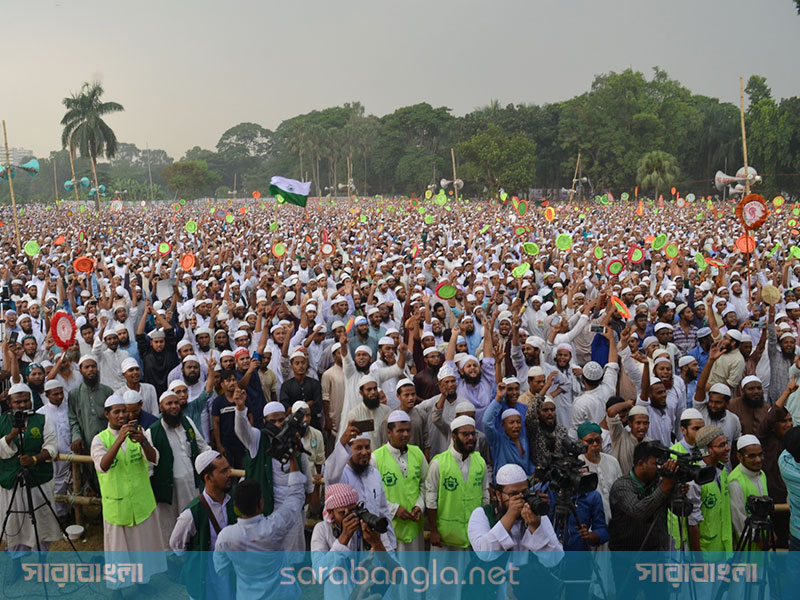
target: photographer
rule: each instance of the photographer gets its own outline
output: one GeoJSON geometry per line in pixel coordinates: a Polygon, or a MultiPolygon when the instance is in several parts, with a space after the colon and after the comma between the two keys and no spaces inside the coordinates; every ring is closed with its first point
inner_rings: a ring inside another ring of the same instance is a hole
{"type": "Polygon", "coordinates": [[[497,471],[497,487],[493,490],[494,502],[493,506],[477,507],[471,514],[468,525],[468,535],[471,546],[481,560],[490,561],[498,557],[501,552],[510,550],[523,551],[553,551],[552,554],[536,554],[539,561],[546,567],[555,566],[564,556],[563,549],[556,536],[549,518],[535,513],[524,496],[530,487],[527,476],[523,468],[514,464],[506,464],[497,471]]]}
{"type": "MultiPolygon", "coordinates": [[[[58,442],[56,432],[51,421],[42,414],[32,414],[31,391],[25,383],[16,383],[9,390],[10,411],[0,415],[0,519],[10,511],[27,511],[44,503],[43,495],[55,506],[52,457],[58,453],[58,442]],[[13,490],[21,467],[29,473],[33,506],[29,507],[24,490],[21,486],[12,500],[13,490]]],[[[8,515],[5,535],[6,549],[15,550],[28,550],[37,548],[36,536],[29,515],[24,512],[16,512],[8,515]]],[[[57,520],[49,510],[41,509],[36,516],[40,548],[45,551],[51,542],[60,539],[61,534],[57,520]]],[[[17,574],[20,564],[16,558],[14,567],[17,574]]]]}
{"type": "MultiPolygon", "coordinates": [[[[658,459],[661,455],[661,450],[651,442],[642,442],[635,447],[633,455],[633,466],[629,473],[617,480],[611,488],[610,499],[612,513],[609,525],[610,540],[609,547],[612,550],[636,551],[640,549],[666,551],[671,543],[667,528],[667,512],[672,496],[677,494],[675,477],[659,477],[658,459]]],[[[678,465],[672,458],[663,465],[664,470],[673,473],[677,473],[678,465]]]]}
{"type": "MultiPolygon", "coordinates": [[[[290,494],[289,486],[292,479],[279,460],[275,459],[270,453],[272,442],[271,437],[281,431],[286,421],[285,407],[279,402],[270,402],[263,408],[264,428],[260,430],[250,425],[248,418],[247,400],[246,395],[236,394],[234,398],[236,405],[234,426],[236,435],[248,451],[245,463],[245,476],[249,479],[254,479],[260,483],[263,502],[263,515],[267,516],[280,507],[290,494]]],[[[286,537],[284,549],[290,551],[305,552],[304,519],[294,523],[292,533],[286,537]]],[[[312,474],[309,461],[302,455],[302,440],[297,436],[294,450],[301,471],[305,474],[306,491],[309,495],[313,490],[312,474]]]]}
{"type": "Polygon", "coordinates": [[[760,442],[757,437],[751,434],[747,434],[740,437],[737,441],[737,455],[739,463],[728,476],[728,483],[733,531],[737,539],[741,536],[745,521],[749,514],[747,503],[749,497],[768,496],[767,481],[765,473],[761,469],[764,458],[764,453],[760,442]]]}

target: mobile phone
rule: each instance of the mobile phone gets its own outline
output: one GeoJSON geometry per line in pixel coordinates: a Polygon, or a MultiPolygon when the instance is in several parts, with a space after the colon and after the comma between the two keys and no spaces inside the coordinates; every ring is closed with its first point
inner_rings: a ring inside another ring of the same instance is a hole
{"type": "Polygon", "coordinates": [[[140,426],[138,420],[132,420],[127,423],[129,424],[134,431],[139,431],[141,427],[140,426]]]}
{"type": "Polygon", "coordinates": [[[362,433],[374,431],[374,420],[364,420],[362,421],[357,421],[352,424],[362,433]]]}
{"type": "Polygon", "coordinates": [[[592,324],[591,326],[590,324],[590,332],[595,333],[605,333],[605,326],[596,324],[592,324]]]}
{"type": "Polygon", "coordinates": [[[14,344],[16,344],[18,339],[18,332],[14,331],[13,333],[12,331],[9,337],[9,343],[14,344]]]}

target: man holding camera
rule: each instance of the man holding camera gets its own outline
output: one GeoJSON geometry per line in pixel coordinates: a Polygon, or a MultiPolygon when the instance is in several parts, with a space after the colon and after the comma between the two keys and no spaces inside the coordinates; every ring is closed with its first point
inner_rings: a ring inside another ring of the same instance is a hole
{"type": "MultiPolygon", "coordinates": [[[[739,463],[728,476],[728,484],[733,532],[737,539],[741,536],[746,519],[750,516],[750,512],[747,508],[748,498],[755,497],[768,496],[767,481],[765,473],[761,470],[764,460],[764,453],[760,441],[755,435],[746,434],[737,439],[737,455],[739,463]]],[[[751,549],[758,550],[759,548],[754,545],[751,549]]]]}
{"type": "MultiPolygon", "coordinates": [[[[355,489],[366,510],[379,517],[391,518],[391,512],[384,489],[381,473],[376,466],[376,460],[372,455],[370,437],[359,429],[354,421],[350,421],[345,429],[338,443],[325,463],[325,474],[326,484],[345,483],[355,489]]],[[[380,535],[387,550],[394,550],[396,546],[396,534],[390,521],[387,530],[380,535]]]]}
{"type": "MultiPolygon", "coordinates": [[[[291,493],[290,486],[292,481],[291,474],[286,472],[284,465],[271,454],[272,437],[282,429],[286,422],[285,406],[279,402],[268,402],[263,410],[264,428],[258,429],[250,425],[247,415],[246,395],[235,395],[236,409],[234,425],[236,435],[247,450],[245,465],[245,476],[249,479],[254,479],[260,483],[264,517],[282,506],[291,493]]],[[[293,522],[292,531],[285,539],[284,549],[288,551],[305,552],[304,520],[293,522]]],[[[309,495],[313,490],[312,475],[309,462],[301,456],[302,442],[299,431],[292,452],[305,476],[306,490],[309,495]]]]}
{"type": "MultiPolygon", "coordinates": [[[[52,458],[58,453],[57,435],[52,423],[44,414],[35,414],[32,410],[32,393],[25,383],[16,383],[9,390],[10,411],[0,415],[0,520],[8,516],[5,533],[6,549],[20,551],[35,549],[47,550],[51,542],[60,539],[61,534],[58,522],[52,512],[44,507],[37,511],[36,518],[38,533],[38,540],[27,511],[43,505],[45,498],[54,506],[54,491],[52,458]],[[31,489],[33,506],[28,506],[26,494],[22,480],[14,496],[14,488],[22,469],[26,475],[25,482],[31,489]],[[9,510],[20,511],[7,514],[9,510]]],[[[15,560],[15,572],[18,573],[19,563],[15,560]]]]}

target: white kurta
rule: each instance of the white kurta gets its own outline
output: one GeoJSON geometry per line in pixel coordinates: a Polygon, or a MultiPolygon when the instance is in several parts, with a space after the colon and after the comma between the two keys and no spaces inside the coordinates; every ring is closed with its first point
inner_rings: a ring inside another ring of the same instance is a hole
{"type": "MultiPolygon", "coordinates": [[[[175,429],[168,426],[162,420],[162,424],[168,440],[173,456],[173,491],[172,504],[159,502],[156,509],[161,530],[164,547],[169,548],[170,536],[180,513],[199,493],[194,480],[194,468],[191,458],[191,447],[186,437],[186,431],[181,423],[175,429]]],[[[199,452],[211,449],[200,434],[199,430],[192,420],[187,417],[191,426],[194,430],[199,452]]],[[[145,434],[152,445],[151,431],[147,430],[145,434]]],[[[152,466],[148,465],[149,471],[152,476],[152,466]]]]}
{"type": "MultiPolygon", "coordinates": [[[[71,432],[68,417],[68,405],[66,394],[60,405],[56,406],[48,402],[43,405],[37,412],[44,415],[49,422],[53,425],[56,433],[58,453],[71,454],[71,432]]],[[[67,487],[71,479],[71,463],[64,461],[54,461],[54,493],[67,493],[67,487]]],[[[69,512],[69,508],[65,503],[57,502],[54,507],[58,516],[66,516],[69,512]]]]}
{"type": "MultiPolygon", "coordinates": [[[[106,553],[111,553],[106,557],[107,562],[139,562],[143,564],[143,581],[147,583],[152,575],[166,571],[167,567],[162,535],[157,513],[154,509],[152,514],[142,522],[131,527],[113,525],[104,520],[104,549],[106,553]]],[[[97,434],[92,440],[90,453],[97,473],[107,472],[101,468],[100,463],[107,450],[97,434]]],[[[126,452],[127,441],[122,444],[118,452],[126,452]]],[[[133,584],[122,585],[109,583],[108,587],[126,587],[133,584]]],[[[113,436],[118,437],[118,431],[111,429],[113,436]]],[[[158,451],[156,450],[156,459],[153,464],[158,464],[158,451]]],[[[143,485],[149,485],[148,479],[143,485]]]]}
{"type": "MultiPolygon", "coordinates": [[[[36,537],[29,515],[22,513],[11,513],[6,528],[6,541],[9,549],[15,550],[36,549],[36,537]]],[[[42,507],[36,511],[37,526],[41,550],[45,550],[50,542],[60,539],[61,533],[58,521],[48,508],[42,507]]],[[[4,518],[8,509],[24,511],[29,508],[24,488],[19,487],[12,503],[13,489],[0,488],[0,518],[4,518]]],[[[56,431],[49,419],[45,416],[42,450],[47,450],[52,457],[57,453],[58,443],[56,431]]],[[[31,490],[34,507],[43,504],[46,497],[54,507],[54,479],[40,485],[41,493],[36,486],[31,490]]],[[[17,438],[9,444],[3,435],[0,439],[0,460],[19,460],[14,456],[17,452],[17,438]]]]}
{"type": "MultiPolygon", "coordinates": [[[[140,386],[139,392],[142,398],[142,409],[147,412],[155,416],[160,414],[156,389],[152,384],[142,382],[138,385],[140,386]]],[[[114,392],[122,396],[123,394],[130,389],[125,383],[114,392]]]]}

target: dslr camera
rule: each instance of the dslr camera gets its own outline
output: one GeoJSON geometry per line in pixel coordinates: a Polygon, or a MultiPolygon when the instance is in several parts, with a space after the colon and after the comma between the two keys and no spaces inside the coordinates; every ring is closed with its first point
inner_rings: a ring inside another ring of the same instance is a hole
{"type": "Polygon", "coordinates": [[[273,458],[277,460],[283,465],[287,464],[291,459],[291,457],[301,452],[309,454],[303,447],[301,439],[307,431],[308,425],[303,421],[306,414],[305,409],[300,408],[286,419],[281,429],[275,432],[275,428],[269,425],[265,428],[268,434],[270,443],[268,454],[273,458]]]}
{"type": "Polygon", "coordinates": [[[774,502],[772,498],[768,496],[749,496],[746,501],[746,512],[755,520],[759,520],[764,521],[769,519],[774,513],[774,502]]]}
{"type": "Polygon", "coordinates": [[[352,513],[373,530],[382,534],[387,532],[389,523],[387,518],[373,514],[366,509],[363,502],[359,502],[353,510],[352,513]]]}
{"type": "Polygon", "coordinates": [[[12,413],[12,427],[22,431],[26,429],[28,419],[31,415],[35,414],[33,410],[17,410],[12,413]]]}
{"type": "Polygon", "coordinates": [[[697,448],[693,448],[690,453],[681,453],[670,449],[658,442],[651,442],[651,445],[658,451],[657,462],[659,466],[658,474],[663,477],[674,478],[681,484],[692,482],[702,485],[715,480],[716,474],[716,469],[712,466],[702,466],[698,464],[703,457],[697,448]],[[678,467],[678,471],[674,472],[664,468],[663,465],[670,459],[676,460],[678,467]]]}
{"type": "Polygon", "coordinates": [[[587,445],[583,442],[566,438],[562,441],[560,453],[553,453],[550,463],[536,470],[536,479],[545,482],[549,481],[551,489],[558,494],[566,497],[570,497],[576,494],[584,494],[596,489],[598,482],[597,473],[586,473],[586,465],[579,457],[587,451],[587,445]]]}
{"type": "Polygon", "coordinates": [[[530,508],[533,513],[540,516],[544,516],[548,514],[550,510],[550,506],[549,503],[541,498],[536,491],[529,489],[522,493],[523,498],[530,508]]]}

